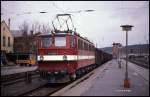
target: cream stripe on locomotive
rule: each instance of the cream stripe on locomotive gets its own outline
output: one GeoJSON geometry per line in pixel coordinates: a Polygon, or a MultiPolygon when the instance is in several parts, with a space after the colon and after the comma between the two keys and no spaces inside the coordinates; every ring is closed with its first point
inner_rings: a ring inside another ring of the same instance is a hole
{"type": "Polygon", "coordinates": [[[66,60],[71,61],[78,60],[89,59],[93,59],[96,57],[94,56],[87,56],[77,55],[79,56],[75,55],[38,55],[38,56],[37,60],[40,61],[62,61],[66,60]]]}

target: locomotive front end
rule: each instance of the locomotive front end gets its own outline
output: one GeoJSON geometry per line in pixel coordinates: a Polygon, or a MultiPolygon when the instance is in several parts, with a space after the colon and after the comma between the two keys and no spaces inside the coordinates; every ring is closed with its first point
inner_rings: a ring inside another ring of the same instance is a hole
{"type": "Polygon", "coordinates": [[[38,55],[37,57],[39,70],[41,73],[41,77],[51,82],[51,83],[54,82],[59,83],[64,82],[66,81],[67,83],[69,79],[70,81],[70,76],[75,72],[77,61],[77,55],[76,57],[77,52],[75,44],[76,44],[75,37],[69,33],[65,33],[67,34],[54,34],[56,35],[48,34],[42,34],[39,36],[38,43],[38,55]]]}

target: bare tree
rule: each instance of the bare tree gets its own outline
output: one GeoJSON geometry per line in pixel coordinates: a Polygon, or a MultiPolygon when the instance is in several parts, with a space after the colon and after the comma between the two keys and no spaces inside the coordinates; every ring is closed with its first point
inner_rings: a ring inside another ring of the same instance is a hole
{"type": "Polygon", "coordinates": [[[25,21],[24,20],[23,24],[19,25],[19,29],[23,32],[23,36],[27,36],[27,35],[29,28],[29,24],[25,21]]]}
{"type": "Polygon", "coordinates": [[[47,24],[43,24],[42,27],[41,31],[44,33],[48,33],[51,32],[51,29],[49,25],[47,24]]]}
{"type": "Polygon", "coordinates": [[[51,29],[49,25],[47,24],[43,24],[45,23],[40,24],[39,22],[34,22],[36,23],[32,24],[32,31],[36,33],[41,32],[42,33],[46,33],[51,32],[51,29]]]}
{"type": "Polygon", "coordinates": [[[30,29],[34,32],[32,33],[36,33],[40,32],[39,25],[40,25],[39,22],[36,22],[32,24],[32,28],[30,29]]]}

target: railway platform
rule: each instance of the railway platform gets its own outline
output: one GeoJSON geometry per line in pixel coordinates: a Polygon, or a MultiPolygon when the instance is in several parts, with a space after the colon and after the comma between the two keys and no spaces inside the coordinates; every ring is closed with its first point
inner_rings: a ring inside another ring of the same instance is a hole
{"type": "Polygon", "coordinates": [[[128,62],[128,72],[131,86],[129,87],[131,88],[124,88],[123,83],[124,85],[125,71],[125,60],[122,60],[122,65],[120,69],[117,60],[114,59],[106,63],[94,70],[88,78],[83,81],[79,82],[81,83],[76,83],[76,85],[68,87],[68,89],[64,88],[65,90],[58,91],[58,92],[51,95],[52,96],[149,96],[149,69],[146,69],[135,64],[128,62]]]}
{"type": "Polygon", "coordinates": [[[39,67],[37,66],[26,67],[24,66],[10,66],[8,67],[1,67],[1,76],[9,75],[13,74],[26,72],[31,71],[33,71],[37,69],[39,67]]]}

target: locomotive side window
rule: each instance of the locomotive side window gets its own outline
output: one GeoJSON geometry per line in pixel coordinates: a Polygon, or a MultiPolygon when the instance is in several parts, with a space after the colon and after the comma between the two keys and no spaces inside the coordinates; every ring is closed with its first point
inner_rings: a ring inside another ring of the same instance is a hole
{"type": "Polygon", "coordinates": [[[42,41],[42,47],[47,48],[51,46],[52,44],[52,38],[48,37],[44,37],[42,41]]]}
{"type": "Polygon", "coordinates": [[[78,40],[78,49],[82,48],[81,47],[81,43],[79,38],[78,40]]]}
{"type": "Polygon", "coordinates": [[[86,45],[86,42],[83,42],[83,50],[86,50],[86,47],[85,49],[86,45]]]}
{"type": "Polygon", "coordinates": [[[82,39],[81,41],[81,50],[85,49],[84,48],[84,43],[82,39]]]}
{"type": "Polygon", "coordinates": [[[90,44],[88,44],[88,51],[90,51],[90,44]]]}
{"type": "Polygon", "coordinates": [[[92,51],[94,51],[94,46],[92,44],[92,51]]]}
{"type": "Polygon", "coordinates": [[[90,45],[90,51],[93,51],[93,45],[90,45]]]}
{"type": "Polygon", "coordinates": [[[83,40],[79,39],[78,40],[78,49],[83,50],[83,40]]]}
{"type": "Polygon", "coordinates": [[[83,42],[84,46],[83,44],[83,50],[86,50],[86,42],[83,42]]]}
{"type": "Polygon", "coordinates": [[[66,37],[55,37],[55,46],[66,46],[66,37]]]}
{"type": "Polygon", "coordinates": [[[88,50],[88,43],[86,41],[84,46],[85,48],[85,50],[88,50]]]}
{"type": "Polygon", "coordinates": [[[71,47],[76,47],[76,41],[74,36],[71,36],[70,43],[71,43],[71,47]]]}
{"type": "Polygon", "coordinates": [[[91,45],[89,43],[89,51],[91,51],[91,45]]]}

